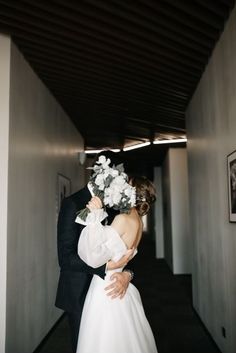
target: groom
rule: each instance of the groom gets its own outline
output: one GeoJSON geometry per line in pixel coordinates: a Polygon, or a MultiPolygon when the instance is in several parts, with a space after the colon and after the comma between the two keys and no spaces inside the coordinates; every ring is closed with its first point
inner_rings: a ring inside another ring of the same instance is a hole
{"type": "MultiPolygon", "coordinates": [[[[77,342],[81,317],[84,302],[92,277],[95,274],[104,279],[106,269],[108,270],[119,268],[125,266],[131,258],[133,254],[124,256],[119,262],[115,263],[111,261],[98,268],[93,268],[89,266],[81,260],[77,253],[77,246],[80,234],[84,226],[74,222],[78,211],[84,208],[92,197],[89,184],[87,186],[63,200],[58,219],[58,254],[59,264],[61,269],[55,305],[59,308],[63,310],[68,314],[69,324],[71,332],[73,352],[76,352],[77,342]]],[[[132,276],[129,270],[114,274],[114,282],[107,287],[107,293],[112,298],[123,297],[125,293],[132,276]]],[[[117,159],[117,155],[113,152],[109,151],[105,151],[99,154],[111,159],[111,165],[121,163],[117,159]]],[[[108,225],[112,222],[115,214],[108,210],[108,225]]]]}

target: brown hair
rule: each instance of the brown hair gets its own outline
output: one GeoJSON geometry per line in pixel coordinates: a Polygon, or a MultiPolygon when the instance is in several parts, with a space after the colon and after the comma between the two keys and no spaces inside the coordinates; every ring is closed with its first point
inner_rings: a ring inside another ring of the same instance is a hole
{"type": "Polygon", "coordinates": [[[147,214],[150,208],[150,206],[156,199],[156,192],[155,188],[153,184],[150,180],[143,176],[141,177],[132,177],[131,179],[131,183],[136,189],[136,207],[137,211],[140,216],[143,216],[147,214]]]}

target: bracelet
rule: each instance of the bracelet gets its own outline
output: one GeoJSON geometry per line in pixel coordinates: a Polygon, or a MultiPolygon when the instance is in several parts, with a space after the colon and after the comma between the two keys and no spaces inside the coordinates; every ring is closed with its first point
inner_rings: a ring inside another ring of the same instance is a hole
{"type": "Polygon", "coordinates": [[[134,277],[134,272],[133,271],[129,269],[125,269],[124,272],[128,272],[130,275],[130,281],[132,281],[134,277]]]}

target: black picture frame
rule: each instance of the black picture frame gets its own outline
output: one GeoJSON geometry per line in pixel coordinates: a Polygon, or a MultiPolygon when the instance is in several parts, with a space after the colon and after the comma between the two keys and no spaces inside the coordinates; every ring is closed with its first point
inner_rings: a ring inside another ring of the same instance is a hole
{"type": "Polygon", "coordinates": [[[229,213],[229,222],[236,222],[236,150],[235,150],[227,156],[227,165],[228,185],[228,195],[229,213]]]}
{"type": "Polygon", "coordinates": [[[59,213],[63,199],[71,194],[71,182],[70,178],[67,177],[62,174],[58,173],[57,176],[57,213],[59,213]]]}

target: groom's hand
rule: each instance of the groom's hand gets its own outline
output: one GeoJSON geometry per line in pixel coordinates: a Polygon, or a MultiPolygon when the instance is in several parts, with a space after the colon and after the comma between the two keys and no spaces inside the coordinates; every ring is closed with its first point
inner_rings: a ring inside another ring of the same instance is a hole
{"type": "Polygon", "coordinates": [[[114,273],[111,277],[112,282],[113,281],[110,285],[105,288],[106,291],[110,291],[106,294],[112,298],[110,299],[116,299],[114,298],[120,297],[121,300],[124,296],[128,287],[131,277],[129,272],[123,271],[125,272],[118,272],[114,273]]]}

